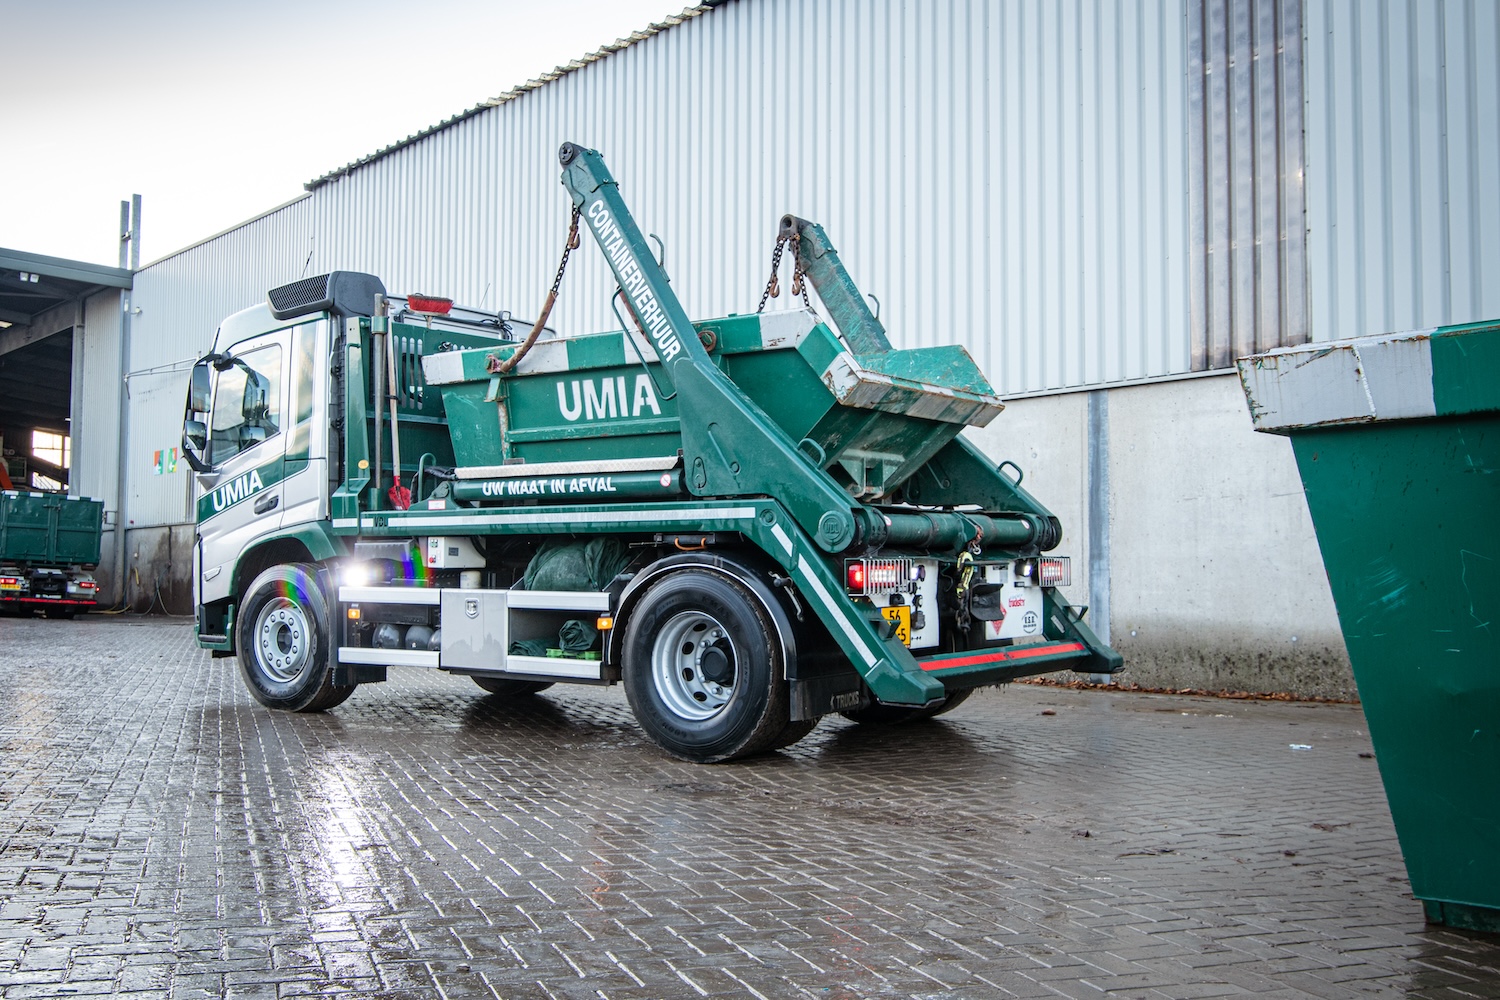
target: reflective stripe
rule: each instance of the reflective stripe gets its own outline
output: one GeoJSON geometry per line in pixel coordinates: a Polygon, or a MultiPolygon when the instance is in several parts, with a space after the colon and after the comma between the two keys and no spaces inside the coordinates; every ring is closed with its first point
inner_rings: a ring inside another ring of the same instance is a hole
{"type": "Polygon", "coordinates": [[[594,513],[563,512],[547,513],[508,513],[494,512],[481,515],[447,516],[393,514],[389,516],[388,527],[434,527],[477,526],[497,523],[511,525],[568,523],[576,524],[673,522],[693,522],[712,519],[735,520],[748,519],[756,514],[755,508],[738,507],[687,511],[676,513],[645,511],[602,512],[594,513]]]}
{"type": "Polygon", "coordinates": [[[931,671],[997,663],[1032,658],[1037,656],[1086,652],[1085,646],[1077,641],[1046,645],[1034,645],[1017,648],[974,653],[968,656],[954,656],[942,659],[918,661],[924,671],[931,671]]]}

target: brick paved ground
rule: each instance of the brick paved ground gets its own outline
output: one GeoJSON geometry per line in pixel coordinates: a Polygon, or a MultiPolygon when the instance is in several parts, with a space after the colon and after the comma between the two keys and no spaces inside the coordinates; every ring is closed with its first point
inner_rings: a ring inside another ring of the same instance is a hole
{"type": "Polygon", "coordinates": [[[1214,997],[1500,997],[1500,942],[1424,927],[1408,885],[1357,707],[1263,704],[1018,687],[977,697],[942,721],[881,732],[830,720],[792,751],[737,765],[700,767],[665,759],[635,728],[619,691],[558,687],[519,706],[486,696],[467,680],[407,668],[322,717],[270,713],[246,697],[232,664],[197,652],[188,625],[98,619],[0,623],[0,996],[277,997],[328,995],[428,998],[903,997],[1214,997]]]}

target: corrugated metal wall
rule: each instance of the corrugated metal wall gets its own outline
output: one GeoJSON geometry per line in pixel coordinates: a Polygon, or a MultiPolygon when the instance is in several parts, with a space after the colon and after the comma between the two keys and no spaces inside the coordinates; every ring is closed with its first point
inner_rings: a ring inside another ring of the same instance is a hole
{"type": "Polygon", "coordinates": [[[1307,341],[1306,235],[1304,218],[1303,57],[1302,0],[1193,0],[1188,7],[1187,43],[1190,144],[1192,367],[1196,370],[1222,369],[1247,354],[1307,341]]]}
{"type": "MultiPolygon", "coordinates": [[[[131,371],[166,365],[202,351],[219,317],[260,299],[267,287],[306,274],[347,267],[381,274],[393,292],[430,291],[532,317],[550,281],[567,223],[555,149],[566,139],[602,150],[641,226],[665,241],[667,270],[692,316],[753,310],[766,279],[777,220],[787,210],[824,223],[860,285],[874,296],[898,346],[963,342],[1006,394],[1187,372],[1192,364],[1187,291],[1187,142],[1183,2],[947,0],[930,4],[861,0],[734,0],[333,180],[302,200],[142,271],[137,280],[131,371]]],[[[140,525],[187,518],[183,476],[153,476],[152,453],[175,444],[185,377],[180,371],[132,377],[131,519],[140,525]]],[[[613,285],[592,247],[570,270],[553,325],[566,332],[617,326],[608,304],[613,285]]]]}
{"type": "Polygon", "coordinates": [[[1319,341],[1491,318],[1500,314],[1500,57],[1500,4],[1486,0],[1309,0],[1307,11],[1307,173],[1312,334],[1319,341]]]}
{"type": "MultiPolygon", "coordinates": [[[[723,6],[348,175],[315,192],[320,231],[331,241],[315,270],[353,259],[380,270],[396,288],[425,287],[527,313],[537,307],[555,263],[567,210],[554,153],[564,139],[603,150],[643,228],[662,235],[674,284],[692,315],[711,315],[752,308],[765,281],[777,217],[789,210],[824,223],[863,287],[875,295],[898,344],[965,343],[1007,393],[1186,371],[1189,342],[1180,262],[1185,256],[1182,7],[1169,1],[1122,13],[1114,2],[1007,4],[963,0],[931,5],[742,0],[723,6]]],[[[603,261],[585,253],[556,317],[565,330],[613,326],[603,261]]]]}
{"type": "MultiPolygon", "coordinates": [[[[554,152],[567,139],[603,150],[643,228],[664,238],[667,268],[692,315],[751,310],[764,283],[777,216],[789,210],[824,223],[900,345],[964,342],[1007,395],[1102,384],[1217,368],[1254,348],[1500,315],[1500,204],[1499,12],[1489,0],[1171,0],[990,3],[985,0],[734,0],[331,180],[301,200],[144,270],[137,278],[131,361],[130,504],[136,524],[171,523],[187,518],[183,478],[152,475],[152,452],[175,443],[184,375],[162,369],[202,351],[219,317],[259,299],[270,285],[334,268],[373,270],[396,292],[430,291],[529,317],[539,305],[559,253],[567,212],[554,152]]],[[[566,332],[613,326],[608,272],[590,247],[570,271],[553,324],[566,332]]]]}

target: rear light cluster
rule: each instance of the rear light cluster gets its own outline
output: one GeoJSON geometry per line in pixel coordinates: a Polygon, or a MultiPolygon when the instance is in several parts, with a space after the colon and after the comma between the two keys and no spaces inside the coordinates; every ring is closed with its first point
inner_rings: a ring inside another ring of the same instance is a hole
{"type": "Polygon", "coordinates": [[[855,596],[885,594],[904,590],[913,582],[925,579],[926,568],[909,558],[880,559],[859,559],[846,561],[846,581],[848,592],[855,596]]]}
{"type": "Polygon", "coordinates": [[[1070,586],[1072,582],[1071,573],[1071,559],[1067,557],[1045,557],[1037,559],[1019,560],[1016,565],[1016,575],[1037,585],[1049,588],[1070,586]]]}
{"type": "Polygon", "coordinates": [[[1066,587],[1072,585],[1071,568],[1071,559],[1067,557],[1048,557],[1038,560],[1038,579],[1043,587],[1066,587]]]}
{"type": "Polygon", "coordinates": [[[90,580],[86,580],[78,582],[77,586],[83,589],[88,589],[97,590],[99,586],[97,582],[90,580]]]}
{"type": "Polygon", "coordinates": [[[19,578],[10,576],[0,576],[0,588],[18,588],[21,582],[19,578]]]}

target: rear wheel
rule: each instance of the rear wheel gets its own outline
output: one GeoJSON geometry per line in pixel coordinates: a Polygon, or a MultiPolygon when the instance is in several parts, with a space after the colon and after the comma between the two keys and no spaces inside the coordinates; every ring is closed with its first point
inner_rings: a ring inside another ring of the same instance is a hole
{"type": "Polygon", "coordinates": [[[471,679],[487,693],[508,697],[518,697],[536,693],[552,686],[554,682],[522,680],[511,678],[471,675],[471,679]]]}
{"type": "Polygon", "coordinates": [[[256,700],[269,707],[304,712],[321,711],[336,706],[349,697],[357,685],[333,685],[329,655],[330,639],[328,603],[311,564],[288,564],[268,568],[251,583],[241,607],[236,628],[238,659],[247,688],[256,700]]]}
{"type": "Polygon", "coordinates": [[[622,652],[623,681],[634,715],[649,735],[670,754],[703,764],[734,759],[771,749],[789,728],[789,693],[784,677],[784,653],[780,635],[765,609],[745,587],[717,573],[682,568],[653,585],[642,598],[626,624],[622,652]]]}
{"type": "Polygon", "coordinates": [[[924,707],[914,707],[873,704],[865,708],[839,713],[852,721],[868,725],[891,725],[908,723],[931,718],[945,713],[959,706],[970,697],[975,689],[970,688],[954,692],[938,703],[924,707]]]}

